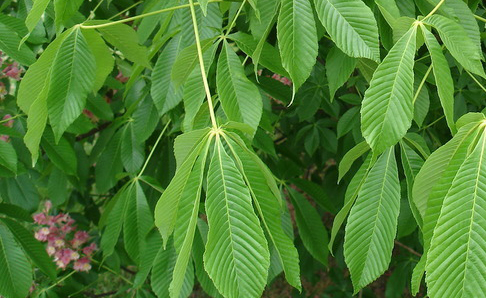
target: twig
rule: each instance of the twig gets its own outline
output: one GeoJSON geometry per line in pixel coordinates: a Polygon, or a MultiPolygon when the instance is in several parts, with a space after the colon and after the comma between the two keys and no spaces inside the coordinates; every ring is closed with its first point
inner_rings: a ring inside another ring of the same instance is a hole
{"type": "Polygon", "coordinates": [[[95,128],[94,128],[86,133],[84,134],[82,134],[76,137],[76,141],[79,141],[83,139],[91,136],[107,128],[112,122],[110,121],[108,122],[106,122],[95,128]]]}
{"type": "Polygon", "coordinates": [[[413,249],[400,242],[396,240],[395,239],[394,243],[399,246],[403,248],[413,254],[419,257],[420,257],[423,255],[419,253],[413,249]]]}

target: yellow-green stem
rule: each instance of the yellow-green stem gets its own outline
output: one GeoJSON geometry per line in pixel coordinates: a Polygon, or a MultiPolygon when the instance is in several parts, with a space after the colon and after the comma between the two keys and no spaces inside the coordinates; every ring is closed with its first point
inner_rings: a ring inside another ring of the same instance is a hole
{"type": "Polygon", "coordinates": [[[168,127],[171,121],[172,120],[169,120],[162,130],[152,148],[140,172],[137,176],[138,179],[142,175],[148,164],[157,146],[168,127]]]}
{"type": "Polygon", "coordinates": [[[226,38],[229,34],[236,23],[236,21],[240,14],[246,2],[246,0],[243,0],[243,1],[238,10],[231,23],[225,33],[224,38],[226,38]]]}
{"type": "Polygon", "coordinates": [[[420,21],[424,21],[435,13],[445,1],[446,0],[441,0],[432,10],[431,12],[430,12],[420,21]]]}
{"type": "MultiPolygon", "coordinates": [[[[179,9],[191,7],[191,5],[199,5],[199,3],[195,3],[195,4],[191,2],[192,3],[172,7],[159,10],[143,14],[128,18],[108,23],[96,25],[81,25],[79,26],[83,29],[95,29],[99,28],[108,27],[117,24],[129,22],[149,16],[156,15],[162,13],[171,11],[179,9]]],[[[208,3],[217,2],[221,2],[224,0],[209,0],[208,3]]]]}
{"type": "Polygon", "coordinates": [[[207,99],[210,116],[213,128],[215,129],[219,126],[217,126],[216,118],[214,112],[214,108],[212,100],[208,82],[205,69],[203,55],[200,43],[199,33],[198,29],[197,20],[195,12],[193,0],[189,0],[189,3],[192,19],[196,42],[197,51],[198,55],[201,74],[204,86],[207,99]]]}
{"type": "Polygon", "coordinates": [[[426,80],[432,69],[432,64],[431,64],[428,69],[418,87],[413,99],[412,103],[415,104],[416,99],[417,99],[420,92],[424,85],[426,80]]]}

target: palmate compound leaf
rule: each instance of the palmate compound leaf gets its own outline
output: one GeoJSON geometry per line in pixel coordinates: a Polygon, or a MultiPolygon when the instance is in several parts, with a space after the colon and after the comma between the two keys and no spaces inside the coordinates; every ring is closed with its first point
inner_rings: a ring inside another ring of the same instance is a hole
{"type": "Polygon", "coordinates": [[[232,133],[228,133],[229,138],[225,136],[228,146],[245,181],[249,188],[254,203],[263,225],[267,233],[269,241],[274,245],[281,265],[285,273],[286,279],[291,285],[300,290],[301,289],[299,261],[297,251],[293,244],[293,240],[285,232],[282,226],[282,217],[284,211],[281,204],[280,192],[276,192],[272,190],[277,188],[275,181],[265,164],[259,159],[257,155],[247,148],[239,137],[232,133]]]}
{"type": "Polygon", "coordinates": [[[279,47],[282,59],[282,64],[289,74],[293,82],[294,94],[307,79],[311,73],[313,67],[316,62],[316,58],[318,53],[317,32],[312,8],[309,0],[283,0],[281,4],[281,8],[277,24],[277,35],[279,43],[279,47]]]}
{"type": "Polygon", "coordinates": [[[410,126],[413,115],[413,101],[412,103],[414,76],[413,69],[416,46],[416,35],[417,27],[413,26],[393,47],[383,61],[376,70],[370,83],[370,87],[366,90],[361,109],[361,127],[363,136],[369,144],[375,154],[380,154],[387,148],[396,144],[405,134],[410,126]]]}
{"type": "Polygon", "coordinates": [[[239,58],[226,41],[224,41],[222,51],[218,60],[216,80],[217,87],[222,107],[229,120],[245,123],[256,131],[262,115],[262,99],[259,91],[255,84],[250,81],[246,76],[243,67],[239,58]]]}
{"type": "Polygon", "coordinates": [[[426,269],[426,280],[430,297],[478,297],[486,292],[486,185],[486,134],[483,123],[480,128],[482,136],[472,152],[460,167],[444,200],[441,212],[433,236],[427,258],[426,269]]]}
{"type": "Polygon", "coordinates": [[[344,247],[344,257],[350,271],[355,293],[381,275],[388,267],[390,261],[396,233],[400,202],[400,186],[396,161],[393,146],[380,156],[366,178],[354,205],[351,209],[346,227],[344,247]]]}
{"type": "Polygon", "coordinates": [[[351,57],[360,58],[367,58],[379,62],[380,58],[378,35],[378,27],[372,11],[362,0],[315,0],[316,10],[320,20],[335,43],[344,53],[351,57]]]}
{"type": "Polygon", "coordinates": [[[254,212],[250,193],[235,163],[226,152],[220,135],[216,135],[214,149],[207,176],[207,186],[206,211],[209,227],[208,238],[204,254],[204,260],[205,268],[220,293],[226,297],[260,297],[266,283],[269,265],[269,252],[266,240],[257,217],[254,212]]]}

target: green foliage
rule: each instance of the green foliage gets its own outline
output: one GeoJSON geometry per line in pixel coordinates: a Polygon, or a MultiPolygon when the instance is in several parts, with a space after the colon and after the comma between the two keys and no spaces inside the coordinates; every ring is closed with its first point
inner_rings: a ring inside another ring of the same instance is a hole
{"type": "Polygon", "coordinates": [[[483,297],[486,290],[486,162],[486,136],[484,52],[486,9],[481,1],[443,0],[331,0],[145,1],[17,0],[0,4],[0,293],[5,298],[28,297],[190,297],[271,297],[284,295],[294,297],[407,297],[413,295],[435,297],[483,297]],[[34,214],[46,200],[52,214],[68,213],[99,247],[90,257],[91,268],[61,267],[59,254],[52,255],[53,244],[67,250],[76,239],[61,243],[45,238],[39,228],[43,219],[34,214]]]}

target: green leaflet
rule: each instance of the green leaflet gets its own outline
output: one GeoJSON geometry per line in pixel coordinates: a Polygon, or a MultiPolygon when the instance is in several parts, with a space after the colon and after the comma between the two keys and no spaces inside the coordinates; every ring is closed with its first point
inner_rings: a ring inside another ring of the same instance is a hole
{"type": "Polygon", "coordinates": [[[433,15],[424,22],[427,24],[432,26],[436,29],[447,48],[455,59],[467,70],[484,78],[486,78],[483,67],[481,63],[481,57],[480,52],[478,52],[477,46],[472,42],[463,28],[457,23],[441,15],[433,15]]]}
{"type": "Polygon", "coordinates": [[[361,142],[357,144],[345,154],[339,164],[339,173],[338,182],[342,179],[344,175],[348,172],[354,162],[360,157],[367,152],[370,148],[368,144],[364,141],[361,142]]]}
{"type": "Polygon", "coordinates": [[[50,257],[48,256],[44,247],[41,243],[34,238],[30,231],[16,221],[9,218],[0,218],[0,220],[10,231],[14,236],[16,240],[23,249],[26,255],[28,255],[32,262],[53,281],[57,280],[56,279],[56,269],[50,257]]]}
{"type": "MultiPolygon", "coordinates": [[[[170,274],[174,269],[176,258],[176,252],[174,248],[172,238],[167,244],[167,248],[165,249],[161,246],[154,260],[151,277],[151,285],[154,292],[159,298],[175,298],[169,295],[169,287],[172,279],[170,274]]],[[[187,298],[191,293],[194,286],[194,269],[192,263],[187,269],[182,290],[180,296],[177,298],[187,298]]]]}
{"type": "MultiPolygon", "coordinates": [[[[194,69],[199,63],[197,49],[195,43],[183,49],[178,53],[171,70],[171,79],[175,87],[179,87],[184,84],[194,69]]],[[[202,52],[204,55],[204,52],[212,47],[215,38],[210,38],[205,40],[201,41],[201,46],[202,52]]]]}
{"type": "Polygon", "coordinates": [[[104,150],[98,158],[95,169],[95,174],[96,188],[99,193],[105,193],[117,183],[116,175],[123,171],[123,165],[120,158],[121,138],[122,131],[117,131],[113,137],[107,138],[107,143],[104,150]]]}
{"type": "Polygon", "coordinates": [[[105,40],[118,49],[122,52],[126,59],[147,67],[150,67],[150,64],[147,58],[148,57],[146,48],[138,44],[138,38],[137,34],[133,28],[125,24],[116,24],[111,26],[99,28],[97,29],[101,34],[105,40]]]}
{"type": "Polygon", "coordinates": [[[192,247],[194,239],[199,210],[199,205],[204,177],[204,173],[207,157],[209,151],[210,139],[205,145],[203,151],[196,161],[194,167],[191,172],[186,187],[185,187],[180,200],[174,232],[174,245],[178,254],[174,269],[172,281],[170,285],[169,290],[171,297],[178,297],[182,289],[188,264],[190,262],[192,247]]]}
{"type": "Polygon", "coordinates": [[[251,196],[248,189],[244,184],[243,179],[234,162],[227,154],[218,135],[216,135],[214,150],[209,169],[207,179],[207,187],[206,210],[209,226],[208,238],[204,255],[205,268],[218,290],[226,297],[260,297],[266,282],[269,264],[269,253],[266,241],[258,219],[253,210],[251,202],[251,196]]]}
{"type": "Polygon", "coordinates": [[[320,216],[316,210],[307,200],[304,196],[293,189],[287,188],[295,210],[295,217],[297,226],[299,231],[299,235],[305,247],[314,258],[326,266],[328,265],[328,251],[324,248],[328,246],[328,233],[321,220],[320,216]]]}
{"type": "Polygon", "coordinates": [[[0,273],[2,277],[2,282],[0,282],[0,293],[2,296],[16,298],[23,298],[28,296],[29,291],[32,281],[32,270],[31,266],[22,250],[16,242],[13,236],[6,226],[0,223],[0,273]]]}
{"type": "Polygon", "coordinates": [[[64,39],[52,64],[51,76],[49,80],[49,88],[47,96],[47,107],[50,121],[57,143],[66,129],[72,124],[81,113],[85,105],[88,93],[92,90],[96,73],[96,64],[95,59],[88,46],[86,40],[79,29],[75,29],[64,39]]]}
{"type": "Polygon", "coordinates": [[[448,126],[454,135],[457,131],[454,122],[454,86],[449,66],[442,52],[442,50],[439,44],[431,32],[427,30],[424,26],[421,26],[422,32],[425,38],[425,42],[431,56],[432,64],[438,92],[444,112],[448,126]]]}
{"type": "Polygon", "coordinates": [[[344,247],[344,255],[351,274],[355,294],[362,288],[370,283],[378,277],[388,268],[394,243],[400,204],[400,186],[398,178],[398,172],[393,147],[391,147],[380,156],[363,183],[355,203],[351,210],[346,227],[344,247]]]}
{"type": "Polygon", "coordinates": [[[66,22],[74,16],[83,2],[83,0],[53,0],[54,4],[55,17],[55,21],[56,29],[58,32],[62,30],[62,26],[66,25],[66,22]]]}
{"type": "Polygon", "coordinates": [[[126,124],[121,137],[120,152],[121,159],[124,166],[128,173],[135,173],[139,171],[142,166],[145,159],[145,154],[143,146],[144,144],[143,142],[139,142],[136,135],[133,122],[126,124]]]}
{"type": "Polygon", "coordinates": [[[245,181],[249,188],[252,198],[267,234],[269,239],[274,246],[277,253],[279,262],[283,268],[287,280],[291,285],[300,290],[301,289],[299,261],[297,251],[293,244],[292,239],[287,235],[282,226],[282,219],[283,213],[280,196],[277,197],[272,190],[273,185],[266,178],[265,170],[264,166],[255,154],[245,147],[225,137],[225,138],[245,181]]]}
{"type": "Polygon", "coordinates": [[[13,59],[24,65],[31,65],[36,61],[35,56],[31,49],[27,45],[23,44],[21,46],[21,39],[13,29],[6,24],[0,21],[0,34],[2,37],[0,40],[0,49],[13,59]]]}
{"type": "Polygon", "coordinates": [[[222,107],[229,120],[245,123],[252,127],[256,131],[262,115],[262,99],[257,87],[247,78],[239,58],[226,41],[223,41],[223,48],[218,61],[216,81],[222,107]]]}
{"type": "Polygon", "coordinates": [[[32,32],[35,27],[40,20],[46,9],[50,1],[51,0],[38,0],[33,2],[33,4],[31,9],[25,20],[25,24],[28,30],[28,32],[32,32]]]}
{"type": "MultiPolygon", "coordinates": [[[[259,64],[275,73],[283,75],[288,75],[282,65],[280,54],[276,48],[275,48],[267,42],[264,42],[262,47],[259,53],[260,55],[258,61],[259,64]]],[[[231,34],[227,37],[237,42],[238,46],[243,52],[251,57],[253,61],[255,61],[254,54],[256,50],[259,45],[257,40],[255,40],[253,36],[242,32],[238,32],[231,34]]]]}
{"type": "Polygon", "coordinates": [[[405,134],[410,126],[413,114],[413,102],[412,104],[414,75],[413,70],[417,27],[413,26],[393,47],[383,61],[376,70],[370,83],[370,87],[366,90],[361,109],[361,127],[363,136],[369,144],[375,154],[381,154],[387,147],[395,145],[405,134]]]}
{"type": "Polygon", "coordinates": [[[136,181],[128,187],[125,200],[126,212],[123,217],[124,242],[126,250],[131,258],[139,265],[140,260],[140,254],[143,250],[146,244],[145,240],[147,235],[153,226],[153,219],[151,211],[144,193],[138,181],[136,181]]]}
{"type": "Polygon", "coordinates": [[[17,172],[17,155],[15,150],[11,144],[4,141],[0,141],[0,167],[4,167],[5,168],[14,174],[18,173],[17,172]]]}
{"type": "Polygon", "coordinates": [[[41,142],[42,146],[50,160],[60,169],[64,171],[66,174],[76,176],[77,170],[77,159],[73,148],[69,141],[62,136],[56,145],[54,134],[49,128],[45,133],[43,137],[41,142]]]}
{"type": "Polygon", "coordinates": [[[333,47],[329,52],[326,58],[326,75],[329,83],[329,87],[331,102],[334,98],[334,96],[337,89],[344,85],[356,67],[357,63],[357,59],[349,56],[344,53],[336,47],[333,47]]]}
{"type": "MultiPolygon", "coordinates": [[[[186,81],[184,88],[183,97],[185,113],[183,124],[184,131],[188,131],[193,128],[195,119],[203,104],[205,96],[206,96],[205,91],[204,84],[202,80],[201,71],[200,67],[198,63],[186,81]]],[[[204,64],[207,76],[213,62],[217,47],[213,44],[213,49],[206,51],[203,55],[204,64]]],[[[204,109],[207,111],[207,108],[204,109]]]]}
{"type": "Polygon", "coordinates": [[[380,58],[378,38],[378,28],[372,12],[361,0],[315,0],[316,10],[320,20],[335,43],[343,52],[349,56],[357,58],[367,58],[379,62],[380,58]]]}
{"type": "Polygon", "coordinates": [[[155,225],[158,227],[163,239],[165,247],[170,236],[174,230],[175,225],[180,204],[185,189],[189,182],[189,180],[194,164],[202,149],[208,141],[209,135],[206,135],[204,139],[188,154],[184,161],[177,170],[175,175],[157,203],[155,210],[155,225]]]}
{"type": "Polygon", "coordinates": [[[477,124],[472,123],[462,128],[461,128],[454,138],[438,149],[428,158],[416,177],[412,190],[413,201],[423,219],[424,215],[425,217],[429,197],[437,182],[439,181],[449,165],[452,159],[468,136],[476,129],[477,124]]]}
{"type": "Polygon", "coordinates": [[[486,266],[484,262],[486,258],[486,245],[484,241],[486,234],[484,226],[486,219],[484,212],[486,205],[486,137],[483,125],[481,128],[482,136],[472,152],[461,165],[443,202],[443,206],[436,226],[427,257],[426,271],[427,271],[426,279],[429,295],[433,297],[472,297],[486,291],[486,266]]]}
{"type": "Polygon", "coordinates": [[[93,91],[96,92],[103,86],[106,79],[108,75],[112,72],[114,65],[114,59],[112,55],[110,50],[101,37],[99,33],[93,30],[82,30],[82,33],[95,59],[96,67],[96,75],[94,81],[93,91]]]}
{"type": "Polygon", "coordinates": [[[372,154],[368,154],[367,158],[353,177],[346,191],[345,196],[345,200],[344,205],[340,211],[336,214],[331,231],[331,236],[329,242],[328,248],[331,253],[333,252],[333,245],[336,237],[341,227],[348,215],[350,211],[367,176],[372,165],[373,165],[372,154]]]}
{"type": "Polygon", "coordinates": [[[182,90],[181,86],[177,87],[171,79],[171,71],[176,60],[178,54],[184,46],[183,42],[184,42],[182,34],[179,34],[167,44],[162,52],[159,56],[153,70],[152,77],[151,95],[160,115],[162,115],[176,106],[182,99],[182,90]]]}
{"type": "Polygon", "coordinates": [[[195,274],[199,283],[205,292],[211,297],[217,298],[222,297],[214,285],[204,268],[203,260],[203,256],[205,244],[207,239],[207,235],[208,229],[207,223],[200,219],[199,218],[197,223],[198,227],[194,240],[192,254],[193,259],[194,263],[195,274]]]}
{"type": "Polygon", "coordinates": [[[402,166],[403,167],[407,185],[407,195],[410,207],[415,218],[420,228],[422,227],[423,220],[413,201],[412,191],[413,185],[419,171],[424,163],[424,160],[409,146],[405,142],[400,141],[401,156],[402,166]]]}
{"type": "Polygon", "coordinates": [[[310,74],[315,63],[318,52],[317,35],[313,12],[309,0],[283,0],[282,2],[277,24],[277,34],[283,67],[287,70],[293,83],[293,93],[295,94],[302,84],[306,81],[310,74]]]}
{"type": "Polygon", "coordinates": [[[101,218],[99,223],[100,229],[105,227],[104,231],[102,235],[100,245],[103,251],[103,256],[105,259],[113,253],[123,226],[123,222],[127,212],[127,204],[129,193],[131,190],[132,184],[125,184],[107,205],[106,209],[101,218]]]}

